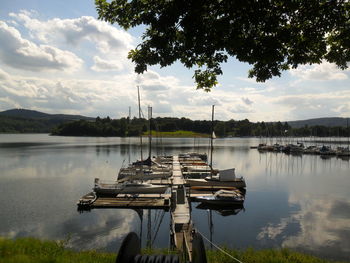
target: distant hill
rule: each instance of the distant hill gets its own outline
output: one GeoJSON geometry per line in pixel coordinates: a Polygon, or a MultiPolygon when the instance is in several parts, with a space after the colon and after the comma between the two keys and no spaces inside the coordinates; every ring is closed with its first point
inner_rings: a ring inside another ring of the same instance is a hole
{"type": "Polygon", "coordinates": [[[95,118],[83,116],[81,115],[58,114],[50,114],[37,111],[33,110],[23,109],[11,109],[4,111],[0,112],[0,115],[5,116],[16,117],[34,119],[53,119],[58,120],[56,119],[63,120],[94,120],[95,118]]]}
{"type": "Polygon", "coordinates": [[[0,133],[49,133],[54,128],[61,124],[73,121],[82,120],[86,120],[88,121],[96,119],[94,118],[78,115],[56,114],[49,114],[37,111],[24,109],[12,109],[0,112],[0,133]]]}
{"type": "Polygon", "coordinates": [[[333,117],[329,117],[325,118],[318,118],[305,120],[289,121],[288,122],[288,123],[291,127],[296,128],[304,127],[305,125],[312,126],[317,126],[315,125],[330,127],[342,126],[345,127],[347,126],[347,119],[349,119],[349,126],[350,124],[350,120],[349,118],[333,117]]]}

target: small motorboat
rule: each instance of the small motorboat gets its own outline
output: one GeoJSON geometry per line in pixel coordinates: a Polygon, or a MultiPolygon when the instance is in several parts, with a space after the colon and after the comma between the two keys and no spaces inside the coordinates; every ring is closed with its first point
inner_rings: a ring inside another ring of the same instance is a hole
{"type": "Polygon", "coordinates": [[[199,196],[195,198],[196,201],[209,204],[218,205],[224,205],[226,206],[230,204],[243,204],[243,203],[245,199],[244,195],[243,195],[237,191],[220,190],[216,192],[215,191],[214,195],[206,196],[199,196]]]}

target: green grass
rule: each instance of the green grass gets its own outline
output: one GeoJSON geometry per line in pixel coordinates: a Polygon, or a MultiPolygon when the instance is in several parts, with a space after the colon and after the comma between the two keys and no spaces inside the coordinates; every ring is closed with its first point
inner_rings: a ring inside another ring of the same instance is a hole
{"type": "Polygon", "coordinates": [[[0,262],[3,263],[91,263],[110,263],[115,262],[116,255],[111,253],[105,253],[94,251],[75,252],[65,248],[65,242],[59,241],[58,242],[52,241],[43,241],[33,238],[22,238],[14,240],[0,238],[0,262]]]}
{"type": "MultiPolygon", "coordinates": [[[[325,260],[321,259],[317,257],[302,253],[297,252],[287,249],[271,249],[257,250],[250,248],[245,250],[224,249],[227,253],[238,259],[244,263],[335,263],[335,261],[325,260]]],[[[238,262],[221,252],[217,250],[207,250],[207,256],[208,262],[213,263],[227,263],[238,262]]]]}
{"type": "MultiPolygon", "coordinates": [[[[33,238],[20,238],[15,240],[0,238],[0,262],[3,263],[91,263],[114,263],[116,258],[116,253],[111,253],[99,252],[91,250],[78,252],[65,248],[66,242],[62,241],[44,241],[33,238]]],[[[225,249],[226,252],[238,259],[244,263],[330,263],[335,261],[329,261],[305,254],[292,251],[288,249],[271,249],[259,250],[249,249],[243,250],[225,249]]],[[[207,250],[207,258],[209,263],[226,263],[237,262],[228,256],[217,250],[207,250]]],[[[175,252],[164,249],[144,249],[143,254],[171,254],[175,252]]]]}
{"type": "MultiPolygon", "coordinates": [[[[181,130],[170,132],[157,132],[153,130],[150,132],[152,133],[152,137],[203,137],[208,138],[209,136],[208,134],[198,133],[191,131],[187,131],[181,130]]],[[[144,131],[143,136],[148,136],[149,133],[144,131]]]]}

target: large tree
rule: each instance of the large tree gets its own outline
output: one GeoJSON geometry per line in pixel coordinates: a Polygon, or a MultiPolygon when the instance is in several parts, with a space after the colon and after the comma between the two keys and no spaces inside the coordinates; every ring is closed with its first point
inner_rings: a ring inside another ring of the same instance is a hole
{"type": "Polygon", "coordinates": [[[99,18],[112,23],[117,23],[125,29],[141,25],[145,26],[142,42],[134,49],[129,52],[129,58],[136,64],[135,71],[140,74],[147,70],[147,66],[158,64],[162,67],[170,65],[176,61],[180,61],[185,67],[195,69],[194,77],[198,88],[202,88],[208,91],[217,84],[217,75],[222,74],[221,63],[226,62],[229,56],[234,57],[240,61],[253,65],[248,77],[254,77],[258,81],[264,81],[274,76],[280,76],[281,72],[305,64],[320,63],[324,60],[334,63],[341,69],[347,68],[347,64],[350,60],[350,0],[210,0],[113,0],[108,2],[104,0],[95,0],[99,18]]]}

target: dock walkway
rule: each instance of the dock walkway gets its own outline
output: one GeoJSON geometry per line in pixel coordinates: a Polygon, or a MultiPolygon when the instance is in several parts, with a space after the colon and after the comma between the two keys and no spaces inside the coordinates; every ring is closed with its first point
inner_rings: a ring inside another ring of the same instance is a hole
{"type": "Polygon", "coordinates": [[[181,170],[181,166],[179,161],[179,157],[178,156],[174,156],[173,158],[172,173],[172,178],[171,176],[172,184],[173,186],[184,185],[185,183],[185,181],[181,170]]]}
{"type": "Polygon", "coordinates": [[[172,229],[173,242],[176,248],[181,251],[188,256],[191,261],[192,254],[192,233],[193,225],[191,219],[190,212],[190,204],[187,195],[186,196],[185,181],[181,169],[181,167],[178,156],[173,156],[173,168],[171,180],[172,180],[172,200],[171,207],[172,229]]]}

